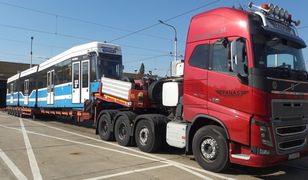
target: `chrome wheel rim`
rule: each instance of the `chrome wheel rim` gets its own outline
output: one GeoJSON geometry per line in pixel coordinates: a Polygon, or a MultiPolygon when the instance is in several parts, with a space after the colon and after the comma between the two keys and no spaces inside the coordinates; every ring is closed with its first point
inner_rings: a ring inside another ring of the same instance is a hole
{"type": "Polygon", "coordinates": [[[201,147],[200,145],[202,156],[208,161],[212,161],[216,158],[218,151],[218,146],[217,142],[214,138],[210,137],[206,137],[201,143],[201,147]]]}

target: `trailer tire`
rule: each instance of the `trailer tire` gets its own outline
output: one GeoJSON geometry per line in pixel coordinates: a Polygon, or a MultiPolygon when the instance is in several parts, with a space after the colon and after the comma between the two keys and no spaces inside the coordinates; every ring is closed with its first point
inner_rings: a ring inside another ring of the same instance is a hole
{"type": "Polygon", "coordinates": [[[226,133],[223,129],[223,128],[213,125],[208,125],[210,126],[205,126],[199,129],[194,136],[192,146],[194,156],[196,160],[199,164],[202,167],[207,170],[215,172],[220,172],[228,168],[229,164],[229,152],[226,133]]]}
{"type": "Polygon", "coordinates": [[[130,146],[132,144],[131,139],[130,133],[131,131],[130,125],[130,121],[127,117],[127,116],[122,115],[118,117],[115,124],[115,138],[119,145],[126,146],[130,146]]]}
{"type": "Polygon", "coordinates": [[[162,142],[159,137],[161,135],[158,133],[153,132],[153,131],[155,128],[152,123],[146,120],[142,120],[137,124],[135,132],[135,140],[138,147],[141,151],[146,152],[153,152],[157,151],[160,147],[162,142]]]}
{"type": "Polygon", "coordinates": [[[99,119],[98,128],[98,133],[101,139],[106,141],[110,141],[114,140],[114,135],[111,129],[112,127],[111,120],[107,114],[102,114],[99,119]]]}

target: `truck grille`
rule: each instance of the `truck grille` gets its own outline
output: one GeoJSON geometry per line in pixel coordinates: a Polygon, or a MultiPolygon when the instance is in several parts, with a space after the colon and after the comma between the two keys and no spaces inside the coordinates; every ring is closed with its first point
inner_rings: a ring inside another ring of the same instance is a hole
{"type": "Polygon", "coordinates": [[[276,133],[281,136],[286,136],[299,134],[303,133],[307,131],[307,127],[308,127],[307,125],[294,125],[296,126],[292,126],[278,127],[276,129],[276,133]]]}
{"type": "Polygon", "coordinates": [[[287,150],[301,147],[305,145],[306,143],[306,139],[299,139],[301,140],[296,140],[290,141],[279,143],[279,148],[283,150],[287,150]]]}
{"type": "Polygon", "coordinates": [[[272,126],[274,130],[274,134],[276,147],[277,154],[288,154],[300,151],[307,147],[308,129],[308,101],[300,100],[272,100],[272,126]]]}

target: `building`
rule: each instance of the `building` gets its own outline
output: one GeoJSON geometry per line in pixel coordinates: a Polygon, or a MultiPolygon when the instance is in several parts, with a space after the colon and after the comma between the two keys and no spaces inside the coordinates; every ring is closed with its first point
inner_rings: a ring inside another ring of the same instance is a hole
{"type": "Polygon", "coordinates": [[[4,108],[6,105],[6,98],[7,80],[8,78],[14,75],[18,72],[24,71],[25,70],[29,68],[30,66],[29,64],[19,63],[8,62],[0,61],[0,108],[4,108]]]}

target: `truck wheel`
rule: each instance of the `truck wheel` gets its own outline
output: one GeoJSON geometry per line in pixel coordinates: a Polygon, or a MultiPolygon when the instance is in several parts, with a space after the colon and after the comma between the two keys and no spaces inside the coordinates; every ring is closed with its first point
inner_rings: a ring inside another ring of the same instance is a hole
{"type": "Polygon", "coordinates": [[[138,147],[141,151],[146,152],[154,152],[158,150],[161,144],[161,142],[159,138],[158,139],[159,134],[152,131],[156,128],[150,123],[151,122],[145,120],[141,120],[137,125],[135,133],[135,140],[138,147]]]}
{"type": "Polygon", "coordinates": [[[194,136],[192,146],[194,156],[199,165],[205,169],[208,170],[215,172],[220,172],[224,170],[228,167],[229,163],[229,158],[228,149],[227,138],[226,134],[222,128],[217,126],[211,125],[207,126],[206,126],[199,129],[194,136]]]}
{"type": "Polygon", "coordinates": [[[116,120],[115,129],[115,136],[117,143],[123,146],[127,146],[131,145],[131,142],[130,129],[131,131],[129,119],[125,116],[121,116],[116,120]]]}
{"type": "Polygon", "coordinates": [[[109,141],[114,140],[114,135],[112,131],[111,133],[111,128],[112,128],[111,124],[111,120],[109,118],[106,114],[105,114],[101,115],[101,116],[99,120],[98,127],[98,133],[101,139],[107,141],[109,141]]]}

